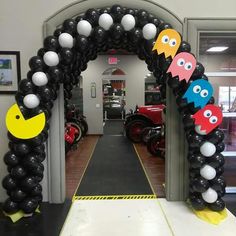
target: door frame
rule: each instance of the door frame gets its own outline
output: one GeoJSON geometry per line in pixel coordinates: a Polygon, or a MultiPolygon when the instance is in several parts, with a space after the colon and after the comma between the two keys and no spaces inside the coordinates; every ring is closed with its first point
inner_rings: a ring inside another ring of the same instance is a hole
{"type": "MultiPolygon", "coordinates": [[[[188,167],[185,136],[182,122],[176,106],[175,98],[171,90],[167,88],[167,112],[166,127],[167,125],[166,145],[165,179],[166,199],[172,201],[185,200],[188,194],[188,167]]],[[[62,203],[65,199],[65,161],[64,140],[64,106],[63,85],[61,85],[58,97],[54,104],[50,125],[51,126],[47,146],[47,162],[45,168],[47,172],[47,180],[44,184],[44,188],[48,189],[48,199],[43,199],[52,203],[62,203]]],[[[84,13],[88,8],[100,8],[110,6],[111,2],[108,0],[95,1],[89,0],[81,0],[66,6],[54,14],[45,21],[43,25],[43,37],[53,34],[54,30],[62,24],[65,19],[72,18],[84,13]]],[[[167,9],[150,0],[135,0],[127,2],[126,0],[117,0],[116,3],[127,7],[143,9],[169,23],[178,31],[182,34],[183,32],[183,23],[177,16],[167,9]]]]}

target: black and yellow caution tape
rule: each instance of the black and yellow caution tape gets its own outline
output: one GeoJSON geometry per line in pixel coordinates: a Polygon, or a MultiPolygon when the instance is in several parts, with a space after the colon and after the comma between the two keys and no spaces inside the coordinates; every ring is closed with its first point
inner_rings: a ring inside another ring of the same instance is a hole
{"type": "Polygon", "coordinates": [[[76,200],[136,200],[151,199],[155,199],[157,198],[156,195],[108,195],[104,196],[74,196],[72,200],[74,202],[76,200]]]}

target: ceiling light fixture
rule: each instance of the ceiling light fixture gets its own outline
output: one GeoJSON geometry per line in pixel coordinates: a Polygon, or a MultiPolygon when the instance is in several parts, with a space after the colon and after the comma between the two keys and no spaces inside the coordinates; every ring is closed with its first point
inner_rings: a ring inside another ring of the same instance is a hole
{"type": "Polygon", "coordinates": [[[207,48],[207,52],[222,52],[228,49],[230,47],[222,46],[218,46],[216,47],[212,47],[208,49],[207,48]]]}

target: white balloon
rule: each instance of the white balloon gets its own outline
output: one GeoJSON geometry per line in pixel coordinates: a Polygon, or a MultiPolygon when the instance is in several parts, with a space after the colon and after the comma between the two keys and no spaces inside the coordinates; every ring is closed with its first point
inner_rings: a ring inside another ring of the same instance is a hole
{"type": "Polygon", "coordinates": [[[32,109],[37,107],[39,105],[40,101],[38,97],[34,94],[29,94],[25,96],[23,100],[24,105],[28,108],[32,109]]]}
{"type": "Polygon", "coordinates": [[[210,180],[214,178],[215,178],[216,174],[216,170],[212,167],[209,165],[204,165],[200,170],[200,175],[204,178],[208,180],[210,180]]]}
{"type": "Polygon", "coordinates": [[[106,31],[109,30],[113,23],[113,18],[108,13],[104,13],[101,15],[100,16],[98,21],[99,25],[100,26],[106,30],[106,31]]]}
{"type": "Polygon", "coordinates": [[[77,32],[81,35],[83,35],[87,37],[91,34],[92,28],[91,24],[86,20],[82,20],[78,22],[77,27],[77,32]]]}
{"type": "Polygon", "coordinates": [[[153,39],[155,38],[157,31],[156,26],[154,24],[150,23],[149,23],[145,25],[144,26],[142,30],[143,34],[143,37],[148,40],[153,39]]]}
{"type": "Polygon", "coordinates": [[[37,86],[43,86],[47,84],[48,83],[48,79],[45,73],[43,72],[35,72],[32,76],[32,82],[37,86]]]}
{"type": "Polygon", "coordinates": [[[73,39],[72,35],[71,35],[68,33],[62,33],[61,35],[60,33],[58,40],[61,47],[72,48],[73,46],[73,39]]]}
{"type": "Polygon", "coordinates": [[[57,53],[52,51],[49,51],[45,53],[43,57],[43,59],[46,65],[50,66],[54,66],[58,65],[59,61],[59,58],[57,53]]]}
{"type": "Polygon", "coordinates": [[[202,194],[202,198],[208,203],[213,203],[217,200],[218,196],[217,192],[213,189],[212,188],[208,188],[207,191],[203,192],[202,194]]]}
{"type": "Polygon", "coordinates": [[[216,148],[214,144],[210,142],[205,142],[201,145],[200,150],[201,154],[207,157],[209,157],[215,154],[216,150],[216,148]]]}
{"type": "Polygon", "coordinates": [[[135,27],[136,22],[135,21],[135,17],[134,19],[133,15],[129,14],[127,14],[123,16],[121,22],[122,26],[124,27],[125,31],[129,31],[135,27]]]}

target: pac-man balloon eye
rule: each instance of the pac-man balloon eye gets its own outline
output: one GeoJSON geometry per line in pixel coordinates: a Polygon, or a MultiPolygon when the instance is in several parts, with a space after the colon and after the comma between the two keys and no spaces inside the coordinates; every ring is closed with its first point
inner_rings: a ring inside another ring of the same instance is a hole
{"type": "Polygon", "coordinates": [[[176,54],[181,42],[181,38],[180,34],[176,31],[172,29],[166,29],[161,32],[158,37],[153,48],[153,50],[157,50],[157,54],[161,54],[164,53],[165,57],[166,58],[170,56],[173,58],[175,55],[176,54]]]}
{"type": "Polygon", "coordinates": [[[44,128],[46,122],[45,115],[46,114],[42,113],[31,118],[26,120],[20,110],[17,104],[14,104],[14,105],[10,107],[6,115],[6,125],[8,130],[14,137],[22,139],[28,139],[33,138],[40,134],[44,128]]]}
{"type": "Polygon", "coordinates": [[[195,57],[191,54],[189,53],[183,52],[176,55],[173,60],[167,71],[168,72],[172,74],[172,77],[178,76],[180,81],[182,80],[186,80],[186,82],[188,82],[192,74],[195,69],[196,65],[196,61],[195,57]]]}
{"type": "Polygon", "coordinates": [[[215,128],[219,125],[221,124],[223,117],[221,109],[214,105],[211,104],[207,105],[192,116],[194,118],[195,122],[195,128],[196,132],[200,134],[205,135],[209,133],[215,128]]]}
{"type": "Polygon", "coordinates": [[[187,99],[188,104],[189,103],[193,103],[194,105],[194,107],[200,107],[202,108],[207,104],[211,97],[213,93],[213,89],[210,83],[207,81],[203,79],[199,79],[192,82],[183,96],[184,99],[187,99]]]}

